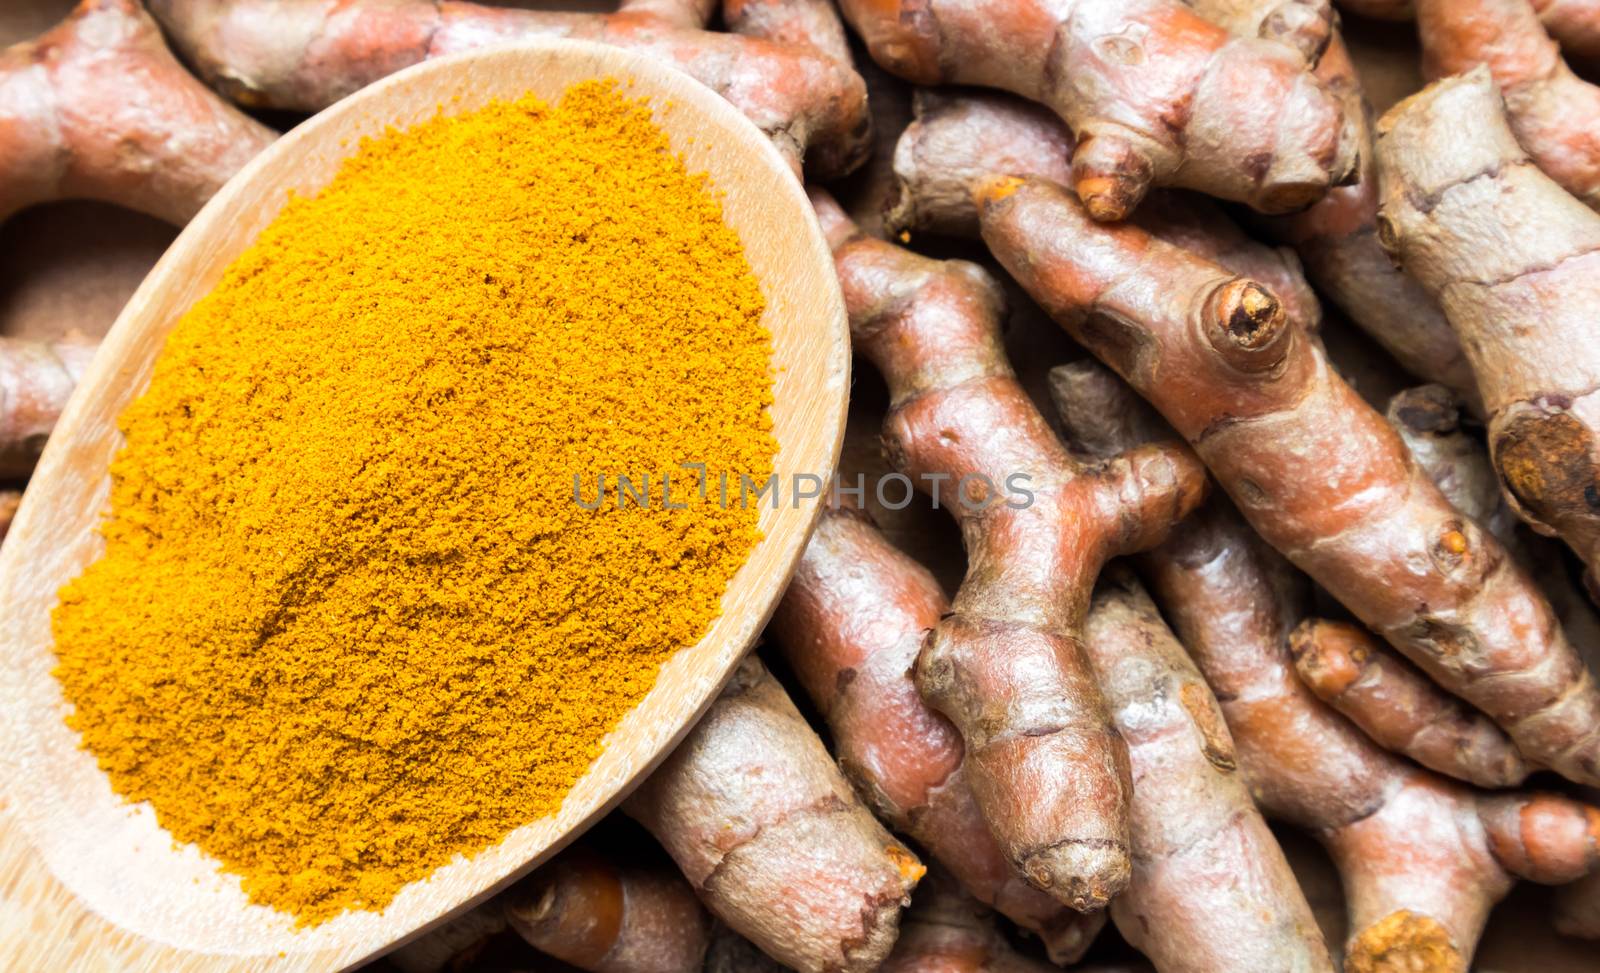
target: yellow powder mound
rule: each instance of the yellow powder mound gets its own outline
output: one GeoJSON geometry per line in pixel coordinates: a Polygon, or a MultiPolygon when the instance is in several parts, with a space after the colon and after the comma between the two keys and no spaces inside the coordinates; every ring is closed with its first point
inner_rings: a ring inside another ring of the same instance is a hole
{"type": "Polygon", "coordinates": [[[124,413],[104,555],[63,591],[54,619],[59,678],[76,713],[69,720],[125,798],[152,803],[163,826],[239,874],[250,897],[315,924],[345,909],[381,909],[403,885],[552,811],[601,750],[601,738],[650,690],[662,661],[706,632],[726,584],[757,540],[757,511],[700,499],[685,461],[765,480],[771,466],[769,337],[759,324],[764,300],[712,190],[674,155],[642,105],[597,82],[573,87],[554,109],[530,97],[370,139],[316,198],[295,199],[172,333],[147,393],[124,413]],[[652,475],[653,509],[617,509],[609,483],[612,474],[652,475]],[[573,502],[575,473],[592,501],[596,475],[607,474],[607,503],[592,512],[573,502]],[[658,476],[674,471],[673,500],[688,510],[662,510],[658,476]]]}

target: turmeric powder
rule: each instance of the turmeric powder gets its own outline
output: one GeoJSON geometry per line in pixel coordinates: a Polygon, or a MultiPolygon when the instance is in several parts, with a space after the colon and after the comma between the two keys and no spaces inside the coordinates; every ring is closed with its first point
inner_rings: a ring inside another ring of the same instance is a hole
{"type": "Polygon", "coordinates": [[[195,843],[238,877],[249,897],[314,925],[348,909],[381,909],[404,885],[553,811],[601,750],[604,736],[650,690],[662,662],[707,631],[726,585],[758,538],[757,512],[679,484],[682,462],[764,481],[772,465],[770,341],[760,322],[764,300],[713,189],[675,155],[645,106],[607,83],[576,84],[552,108],[529,96],[367,139],[319,195],[295,198],[172,331],[148,389],[119,420],[127,442],[114,463],[104,554],[62,590],[52,625],[70,723],[128,801],[147,801],[176,840],[195,843]],[[575,503],[574,476],[673,477],[672,506],[575,503]]]}

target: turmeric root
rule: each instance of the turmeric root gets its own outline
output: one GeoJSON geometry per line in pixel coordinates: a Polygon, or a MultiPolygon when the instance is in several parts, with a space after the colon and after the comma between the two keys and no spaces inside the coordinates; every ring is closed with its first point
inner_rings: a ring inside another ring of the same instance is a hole
{"type": "Polygon", "coordinates": [[[450,920],[396,950],[388,958],[404,973],[467,973],[480,967],[480,958],[513,928],[531,946],[576,968],[594,973],[699,973],[709,937],[710,921],[683,877],[654,865],[619,864],[580,844],[563,852],[500,896],[450,920]]]}
{"type": "MultiPolygon", "coordinates": [[[[912,230],[969,236],[977,234],[978,215],[974,189],[993,174],[1040,178],[1061,184],[1070,177],[1069,162],[1075,142],[1069,129],[1045,108],[1009,95],[970,90],[954,96],[919,90],[913,98],[914,120],[899,137],[894,154],[895,184],[884,220],[889,231],[912,230]]],[[[1131,218],[1136,225],[1169,242],[1201,252],[1214,261],[1269,285],[1285,304],[1287,314],[1313,331],[1321,323],[1321,309],[1293,251],[1262,245],[1241,231],[1216,205],[1191,193],[1158,191],[1131,218]]]]}
{"type": "Polygon", "coordinates": [[[1386,407],[1385,417],[1403,440],[1414,459],[1457,509],[1473,518],[1504,543],[1527,569],[1532,573],[1531,554],[1518,549],[1523,539],[1516,530],[1518,519],[1505,502],[1497,476],[1482,443],[1472,438],[1462,429],[1458,402],[1449,390],[1437,385],[1424,385],[1401,391],[1392,397],[1386,407]]]}
{"type": "Polygon", "coordinates": [[[1315,64],[1333,36],[1335,25],[1335,17],[1331,0],[1189,0],[1189,4],[1200,16],[1240,37],[1258,37],[1286,44],[1300,53],[1308,63],[1315,64]]]}
{"type": "Polygon", "coordinates": [[[902,932],[893,952],[879,973],[1052,973],[1056,968],[1033,960],[1016,952],[995,927],[988,909],[965,894],[952,879],[933,870],[920,888],[902,924],[902,932]]]}
{"type": "Polygon", "coordinates": [[[1600,58],[1600,0],[1530,0],[1544,28],[1559,45],[1564,53],[1580,59],[1600,58]]]}
{"type": "MultiPolygon", "coordinates": [[[[1268,815],[1306,829],[1327,848],[1343,880],[1349,915],[1346,973],[1410,970],[1465,972],[1491,906],[1506,894],[1515,876],[1546,883],[1571,882],[1600,863],[1600,811],[1554,795],[1485,793],[1445,780],[1381,749],[1315,698],[1293,673],[1287,640],[1307,601],[1305,580],[1255,536],[1226,501],[1218,497],[1178,527],[1166,542],[1138,561],[1185,647],[1215,691],[1238,750],[1239,765],[1254,798],[1268,815]]],[[[1142,416],[1132,392],[1098,366],[1081,363],[1052,372],[1052,390],[1062,407],[1070,441],[1095,455],[1164,434],[1142,416]]]]}
{"type": "MultiPolygon", "coordinates": [[[[1071,177],[1068,163],[1075,143],[1068,128],[1046,110],[1014,97],[973,91],[954,96],[919,91],[914,101],[915,118],[897,141],[894,159],[896,184],[885,219],[889,228],[971,236],[977,233],[976,188],[995,175],[1040,178],[1063,185],[1071,177]]],[[[1284,232],[1287,241],[1299,249],[1320,286],[1354,298],[1342,304],[1347,312],[1362,311],[1364,326],[1407,367],[1475,393],[1470,371],[1446,319],[1423,289],[1396,269],[1376,239],[1376,184],[1370,179],[1357,186],[1336,188],[1304,214],[1270,221],[1279,231],[1288,226],[1302,232],[1284,232]],[[1355,212],[1349,209],[1352,192],[1363,197],[1355,212]]],[[[1321,310],[1293,252],[1263,245],[1246,236],[1220,211],[1195,196],[1179,193],[1158,193],[1131,220],[1151,234],[1268,285],[1283,304],[1290,319],[1313,331],[1321,322],[1321,310]]]]}
{"type": "MultiPolygon", "coordinates": [[[[1297,671],[1318,696],[1351,719],[1377,742],[1444,774],[1492,788],[1518,783],[1529,770],[1503,733],[1478,712],[1447,695],[1414,668],[1388,654],[1363,631],[1340,623],[1303,623],[1294,642],[1297,671]]],[[[1600,624],[1586,599],[1567,578],[1559,552],[1551,550],[1548,541],[1517,531],[1518,521],[1503,499],[1497,478],[1482,445],[1460,428],[1457,401],[1441,386],[1423,386],[1393,396],[1385,413],[1419,466],[1459,511],[1476,520],[1504,543],[1512,557],[1537,580],[1569,632],[1600,636],[1600,624]]]]}
{"type": "MultiPolygon", "coordinates": [[[[1371,113],[1343,38],[1330,22],[1324,45],[1311,59],[1315,76],[1344,101],[1359,150],[1358,168],[1351,184],[1338,186],[1301,212],[1256,221],[1272,236],[1296,248],[1315,284],[1405,369],[1428,380],[1445,384],[1470,404],[1477,406],[1475,383],[1456,336],[1436,304],[1419,285],[1401,272],[1385,254],[1376,233],[1377,185],[1373,155],[1371,113]]],[[[1247,37],[1250,23],[1262,19],[1270,23],[1283,0],[1190,0],[1198,13],[1247,37]]],[[[1262,35],[1303,50],[1295,37],[1274,37],[1270,30],[1262,35]]]]}
{"type": "MultiPolygon", "coordinates": [[[[1418,0],[1417,10],[1425,76],[1433,80],[1464,73],[1478,66],[1485,66],[1503,93],[1510,127],[1527,154],[1552,180],[1591,207],[1600,207],[1600,87],[1578,78],[1569,68],[1526,0],[1418,0]]],[[[1446,155],[1459,161],[1463,154],[1456,148],[1446,155]]],[[[1467,116],[1460,121],[1470,125],[1477,117],[1467,116]]]]}
{"type": "Polygon", "coordinates": [[[1509,733],[1525,757],[1582,782],[1600,782],[1600,692],[1561,632],[1546,600],[1495,539],[1457,511],[1412,463],[1396,433],[1333,372],[1318,343],[1288,323],[1280,302],[1261,285],[1157,240],[1135,227],[1096,225],[1067,193],[1047,183],[998,178],[979,197],[983,237],[996,257],[1066,330],[1135,386],[1197,451],[1254,528],[1435,680],[1489,714],[1509,733]]]}
{"type": "Polygon", "coordinates": [[[561,854],[501,898],[508,925],[538,950],[592,973],[700,973],[709,938],[709,919],[682,876],[660,868],[634,866],[624,867],[580,845],[561,854]]]}
{"type": "MultiPolygon", "coordinates": [[[[787,46],[811,45],[819,52],[842,64],[850,65],[852,60],[844,28],[836,7],[830,0],[723,0],[722,8],[724,20],[730,32],[744,36],[760,38],[787,46]]],[[[633,4],[628,9],[636,12],[639,5],[633,4]]]]}
{"type": "Polygon", "coordinates": [[[1263,212],[1288,212],[1304,207],[1352,174],[1357,155],[1342,102],[1309,73],[1304,57],[1278,42],[1233,37],[1175,0],[1079,0],[1056,4],[937,0],[843,0],[843,11],[880,66],[917,84],[957,83],[1003,88],[1047,105],[1070,126],[1079,140],[1072,158],[1071,184],[1094,220],[1126,219],[1152,185],[1179,186],[1246,203],[1263,212]]]}
{"type": "Polygon", "coordinates": [[[0,477],[24,477],[30,472],[59,416],[98,348],[98,342],[77,332],[71,332],[50,342],[0,337],[0,477]]]}
{"type": "Polygon", "coordinates": [[[1464,77],[1441,82],[1395,107],[1380,123],[1379,151],[1384,169],[1383,233],[1409,272],[1435,293],[1471,357],[1488,410],[1490,453],[1515,511],[1537,532],[1562,537],[1593,570],[1600,561],[1600,514],[1591,500],[1600,490],[1600,357],[1590,340],[1590,317],[1600,254],[1600,216],[1587,209],[1531,164],[1504,120],[1498,95],[1486,71],[1479,69],[1464,77]],[[1437,149],[1447,136],[1450,152],[1437,149]]]}
{"type": "Polygon", "coordinates": [[[972,263],[931,260],[861,234],[831,199],[813,192],[814,204],[835,255],[856,351],[875,363],[887,381],[892,402],[883,433],[885,449],[896,469],[923,489],[944,485],[942,502],[961,523],[968,553],[968,577],[919,656],[915,679],[924,699],[953,722],[964,740],[966,766],[974,795],[1010,863],[1036,885],[1081,912],[1102,906],[1128,883],[1128,764],[1082,653],[1079,635],[1094,578],[1107,558],[1154,544],[1204,494],[1204,474],[1192,457],[1163,448],[1139,449],[1100,468],[1086,468],[1069,457],[1013,375],[1000,344],[1001,292],[993,279],[972,263]]]}
{"type": "Polygon", "coordinates": [[[911,674],[925,636],[949,610],[945,596],[926,569],[891,545],[861,513],[849,508],[826,509],[767,630],[831,729],[836,760],[883,821],[910,837],[946,867],[968,892],[1041,938],[1054,962],[1065,964],[1079,960],[1104,922],[1104,912],[1077,913],[1028,884],[1009,864],[979,810],[962,761],[963,744],[953,725],[921,700],[911,674]]]}
{"type": "Polygon", "coordinates": [[[1583,657],[1591,672],[1600,671],[1600,618],[1594,603],[1569,574],[1557,541],[1534,533],[1512,511],[1482,440],[1462,428],[1458,403],[1440,386],[1423,386],[1398,392],[1387,405],[1386,417],[1402,438],[1416,462],[1458,510],[1478,521],[1503,543],[1519,565],[1533,577],[1550,602],[1568,637],[1583,657]]]}
{"type": "Polygon", "coordinates": [[[853,170],[870,150],[871,134],[864,82],[846,63],[808,46],[787,46],[758,39],[700,30],[712,6],[704,0],[657,0],[607,15],[509,9],[446,0],[150,0],[151,10],[189,62],[212,84],[240,103],[260,107],[317,110],[384,76],[428,58],[525,38],[560,37],[598,41],[660,58],[712,88],[737,107],[797,162],[802,155],[818,175],[827,177],[853,170]]]}
{"type": "MultiPolygon", "coordinates": [[[[1600,56],[1600,0],[1530,0],[1530,4],[1544,28],[1566,54],[1585,59],[1600,56]]],[[[1416,16],[1416,0],[1338,0],[1338,7],[1361,16],[1394,21],[1410,20],[1416,16]]]]}
{"type": "Polygon", "coordinates": [[[891,837],[861,804],[793,703],[759,661],[751,656],[686,740],[625,802],[622,809],[646,827],[666,849],[712,913],[771,956],[802,973],[866,973],[877,968],[895,942],[899,913],[924,869],[912,853],[891,837]]]}
{"type": "Polygon", "coordinates": [[[61,24],[34,40],[0,51],[0,220],[29,205],[65,198],[90,198],[127,207],[179,224],[186,222],[234,172],[275,138],[275,133],[225,103],[187,73],[167,48],[157,27],[136,0],[83,0],[61,24]]]}
{"type": "Polygon", "coordinates": [[[1370,112],[1342,37],[1336,32],[1316,65],[1316,75],[1344,98],[1349,116],[1355,120],[1360,157],[1355,181],[1336,187],[1301,213],[1261,219],[1269,234],[1297,250],[1313,283],[1403,368],[1422,379],[1444,385],[1476,411],[1481,411],[1481,402],[1472,370],[1453,329],[1435,300],[1420,284],[1401,271],[1386,254],[1378,235],[1378,182],[1370,112]]]}
{"type": "Polygon", "coordinates": [[[1282,852],[1238,774],[1233,742],[1210,690],[1141,587],[1125,568],[1111,568],[1101,580],[1086,624],[1085,644],[1116,726],[1128,744],[1134,780],[1132,811],[1133,871],[1128,889],[1110,904],[1116,928],[1163,973],[1230,973],[1241,970],[1330,971],[1334,968],[1316,921],[1282,852]],[[1218,935],[1218,916],[1228,916],[1228,935],[1218,935]]]}
{"type": "Polygon", "coordinates": [[[1307,618],[1291,632],[1290,647],[1298,674],[1319,698],[1352,721],[1382,747],[1407,756],[1440,773],[1487,788],[1503,788],[1521,783],[1531,770],[1502,731],[1486,717],[1448,695],[1407,664],[1387,653],[1363,628],[1347,623],[1307,618]]]}

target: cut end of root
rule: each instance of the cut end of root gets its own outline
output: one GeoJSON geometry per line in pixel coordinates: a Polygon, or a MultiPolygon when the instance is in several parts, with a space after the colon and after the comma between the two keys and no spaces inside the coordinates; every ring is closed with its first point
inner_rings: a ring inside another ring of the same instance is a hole
{"type": "Polygon", "coordinates": [[[1021,864],[1022,873],[1035,886],[1076,911],[1090,912],[1105,908],[1112,898],[1126,888],[1130,879],[1131,867],[1126,848],[1115,842],[1069,840],[1031,854],[1021,864]]]}
{"type": "Polygon", "coordinates": [[[1114,222],[1126,219],[1143,199],[1151,183],[1153,174],[1150,159],[1132,142],[1118,135],[1102,134],[1088,137],[1079,142],[1073,158],[1073,188],[1091,218],[1099,222],[1114,222]]]}
{"type": "Polygon", "coordinates": [[[1081,179],[1076,183],[1075,191],[1091,218],[1097,222],[1116,222],[1126,219],[1136,205],[1137,200],[1132,198],[1133,192],[1117,177],[1093,176],[1081,179]]]}
{"type": "Polygon", "coordinates": [[[974,189],[974,196],[980,207],[1006,199],[1015,193],[1024,183],[1023,179],[1012,176],[997,176],[980,181],[974,189]]]}
{"type": "Polygon", "coordinates": [[[1360,677],[1371,654],[1365,633],[1347,624],[1317,619],[1305,619],[1290,634],[1289,645],[1296,669],[1302,679],[1320,698],[1330,699],[1339,695],[1360,677]]]}
{"type": "Polygon", "coordinates": [[[1208,336],[1213,346],[1233,367],[1252,372],[1269,369],[1281,361],[1285,350],[1282,339],[1289,333],[1287,315],[1279,299],[1259,283],[1247,279],[1236,279],[1223,284],[1212,296],[1207,325],[1208,336]]]}
{"type": "Polygon", "coordinates": [[[1362,931],[1351,944],[1345,963],[1345,973],[1464,973],[1467,965],[1444,928],[1433,919],[1402,909],[1390,914],[1362,931]]]}
{"type": "Polygon", "coordinates": [[[927,868],[909,849],[898,843],[886,847],[885,852],[898,869],[901,878],[908,888],[916,885],[927,874],[927,868]]]}

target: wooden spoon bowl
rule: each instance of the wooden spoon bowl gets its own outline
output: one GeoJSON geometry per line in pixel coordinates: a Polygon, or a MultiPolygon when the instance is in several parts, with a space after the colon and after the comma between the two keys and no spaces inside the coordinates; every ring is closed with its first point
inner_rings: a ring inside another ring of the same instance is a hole
{"type": "Polygon", "coordinates": [[[0,558],[0,711],[5,719],[0,768],[5,804],[0,823],[0,956],[15,970],[330,970],[354,966],[483,899],[540,863],[618,803],[691,727],[764,625],[808,537],[818,510],[817,501],[790,504],[788,486],[799,472],[832,476],[842,439],[849,380],[849,347],[844,309],[828,249],[798,182],[776,149],[736,110],[688,76],[637,55],[589,43],[554,41],[427,62],[365,89],[295,129],[242,171],[186,228],[124,309],[48,443],[0,558]],[[497,845],[406,887],[383,912],[346,913],[315,928],[296,930],[292,916],[248,902],[237,881],[192,845],[176,846],[147,806],[123,803],[62,719],[67,707],[54,677],[50,616],[58,589],[98,556],[104,545],[95,530],[109,502],[109,464],[121,443],[115,419],[146,386],[168,332],[280,210],[290,190],[311,194],[325,185],[362,136],[532,92],[552,102],[575,81],[609,77],[632,83],[629,95],[649,97],[656,120],[690,168],[708,172],[768,301],[764,321],[773,338],[775,463],[784,501],[761,511],[762,539],[724,593],[721,616],[701,641],[666,664],[652,693],[614,730],[604,753],[573,789],[557,815],[525,824],[497,845]]]}

